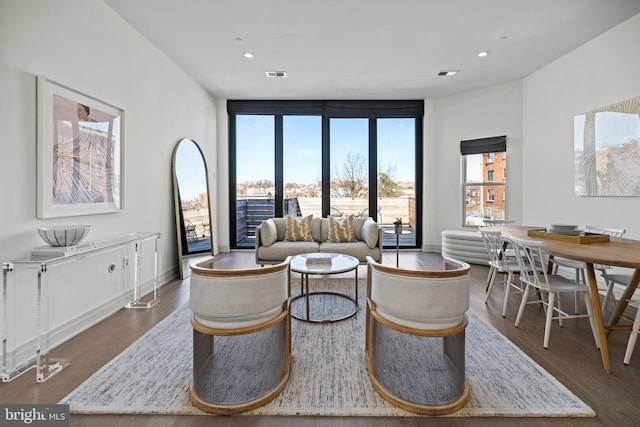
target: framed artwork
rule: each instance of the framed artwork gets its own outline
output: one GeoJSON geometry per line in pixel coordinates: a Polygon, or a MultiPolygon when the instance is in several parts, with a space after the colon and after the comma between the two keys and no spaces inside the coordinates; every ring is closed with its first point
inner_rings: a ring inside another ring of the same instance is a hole
{"type": "Polygon", "coordinates": [[[581,114],[574,117],[574,139],[575,193],[580,196],[603,196],[636,197],[640,195],[640,97],[636,97],[581,114]]]}
{"type": "Polygon", "coordinates": [[[43,76],[37,76],[37,218],[48,218],[117,212],[123,210],[124,200],[124,137],[124,110],[50,80],[43,76]]]}

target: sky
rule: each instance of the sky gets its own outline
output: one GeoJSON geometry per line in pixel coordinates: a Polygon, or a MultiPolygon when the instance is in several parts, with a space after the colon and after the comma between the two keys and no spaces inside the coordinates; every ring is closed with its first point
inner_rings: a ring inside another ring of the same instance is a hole
{"type": "MultiPolygon", "coordinates": [[[[284,159],[285,182],[308,183],[319,182],[321,175],[321,144],[322,118],[318,116],[285,116],[283,125],[284,159]]],[[[238,182],[268,179],[274,180],[274,116],[237,116],[236,126],[238,182]]],[[[396,181],[415,181],[415,131],[413,119],[378,119],[378,164],[384,171],[390,164],[396,167],[396,181]]],[[[368,159],[368,119],[330,119],[330,150],[332,175],[336,173],[335,166],[341,167],[349,153],[360,153],[364,159],[368,159]]]]}

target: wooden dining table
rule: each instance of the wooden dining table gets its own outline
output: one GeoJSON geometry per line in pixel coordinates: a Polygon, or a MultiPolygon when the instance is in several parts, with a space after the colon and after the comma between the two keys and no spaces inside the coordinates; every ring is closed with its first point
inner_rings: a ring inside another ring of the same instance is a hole
{"type": "Polygon", "coordinates": [[[504,226],[492,226],[485,229],[500,231],[503,236],[507,237],[511,236],[523,239],[542,241],[544,249],[550,255],[572,259],[584,262],[586,266],[586,281],[589,288],[593,314],[597,334],[599,338],[602,361],[606,372],[611,372],[607,337],[612,330],[631,330],[631,325],[617,325],[628,304],[628,299],[631,298],[640,281],[640,241],[631,239],[610,237],[610,241],[589,243],[578,243],[528,236],[528,230],[544,230],[546,227],[504,226]],[[594,264],[599,264],[626,267],[634,269],[631,280],[626,287],[607,325],[604,322],[597,282],[594,270],[594,264]]]}

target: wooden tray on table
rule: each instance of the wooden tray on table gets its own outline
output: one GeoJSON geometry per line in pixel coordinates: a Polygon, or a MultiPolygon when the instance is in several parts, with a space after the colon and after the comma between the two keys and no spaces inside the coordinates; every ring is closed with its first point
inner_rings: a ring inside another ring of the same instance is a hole
{"type": "Polygon", "coordinates": [[[528,230],[528,236],[562,241],[574,243],[584,244],[606,242],[610,241],[610,236],[605,234],[601,234],[585,232],[584,235],[568,235],[552,233],[547,232],[546,229],[540,229],[536,230],[528,230]]]}

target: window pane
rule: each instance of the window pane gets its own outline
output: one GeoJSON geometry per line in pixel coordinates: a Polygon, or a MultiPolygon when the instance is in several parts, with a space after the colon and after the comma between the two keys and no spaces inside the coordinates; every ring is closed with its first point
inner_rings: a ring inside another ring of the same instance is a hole
{"type": "MultiPolygon", "coordinates": [[[[416,225],[415,162],[415,119],[377,119],[377,158],[378,162],[377,173],[377,187],[378,207],[377,218],[379,224],[391,226],[397,217],[401,219],[405,229],[413,233],[402,237],[401,245],[415,246],[416,241],[415,230],[416,225]]],[[[384,244],[395,245],[395,236],[387,236],[390,240],[384,244]]]]}
{"type": "Polygon", "coordinates": [[[368,195],[369,191],[368,184],[368,119],[330,119],[330,167],[331,173],[330,196],[330,214],[336,216],[353,214],[357,216],[362,215],[368,216],[368,195]]]}
{"type": "Polygon", "coordinates": [[[283,116],[283,147],[284,215],[290,214],[306,216],[311,214],[317,217],[322,217],[322,116],[283,116]]]}
{"type": "Polygon", "coordinates": [[[255,228],[265,219],[275,215],[275,205],[274,201],[275,189],[274,185],[275,177],[274,115],[237,115],[236,120],[236,180],[237,184],[236,193],[236,245],[241,246],[253,246],[255,242],[255,228]]]}
{"type": "Polygon", "coordinates": [[[475,225],[480,226],[484,224],[484,219],[505,219],[506,157],[506,152],[489,153],[470,155],[465,156],[466,169],[465,182],[465,214],[464,225],[475,225]]]}

